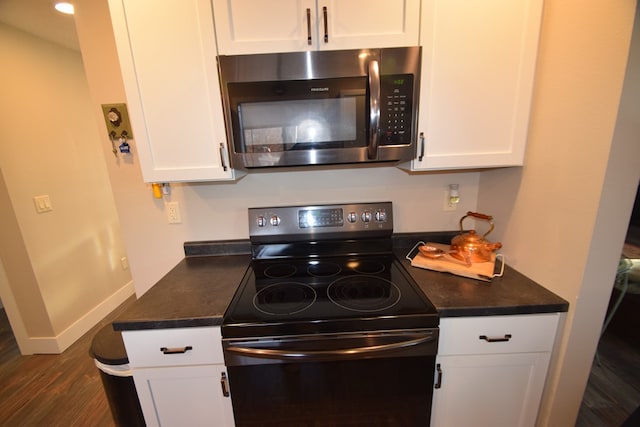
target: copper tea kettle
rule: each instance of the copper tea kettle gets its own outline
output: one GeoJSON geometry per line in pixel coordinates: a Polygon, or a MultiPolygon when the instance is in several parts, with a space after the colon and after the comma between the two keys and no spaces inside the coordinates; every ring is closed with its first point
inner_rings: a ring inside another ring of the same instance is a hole
{"type": "Polygon", "coordinates": [[[460,229],[461,233],[453,238],[451,244],[451,250],[450,255],[455,258],[463,261],[468,264],[475,263],[487,262],[491,260],[491,256],[494,251],[502,247],[501,242],[492,243],[484,238],[494,229],[493,216],[469,211],[467,214],[460,219],[460,229]],[[489,229],[480,237],[475,230],[471,230],[464,234],[463,221],[469,217],[484,220],[489,222],[489,229]]]}

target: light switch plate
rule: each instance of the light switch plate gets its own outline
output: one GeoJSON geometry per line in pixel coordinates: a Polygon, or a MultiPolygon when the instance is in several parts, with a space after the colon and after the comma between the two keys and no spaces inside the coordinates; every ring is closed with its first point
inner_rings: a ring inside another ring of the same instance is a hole
{"type": "Polygon", "coordinates": [[[41,196],[36,196],[33,198],[37,214],[38,213],[43,213],[48,212],[53,210],[52,205],[50,199],[48,195],[39,195],[41,196]]]}

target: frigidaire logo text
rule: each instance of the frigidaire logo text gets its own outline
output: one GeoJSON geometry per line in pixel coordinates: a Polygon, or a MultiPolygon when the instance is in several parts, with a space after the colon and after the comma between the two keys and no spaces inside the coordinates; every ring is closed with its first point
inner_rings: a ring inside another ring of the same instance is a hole
{"type": "Polygon", "coordinates": [[[324,92],[329,91],[329,88],[327,87],[312,87],[309,89],[313,92],[324,92]]]}

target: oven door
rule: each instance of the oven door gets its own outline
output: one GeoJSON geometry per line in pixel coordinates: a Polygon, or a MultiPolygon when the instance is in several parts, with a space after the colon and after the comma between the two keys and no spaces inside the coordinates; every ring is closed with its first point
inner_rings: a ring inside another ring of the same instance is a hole
{"type": "Polygon", "coordinates": [[[438,328],[425,330],[338,334],[222,340],[229,378],[235,420],[238,427],[264,426],[429,426],[438,328]]]}

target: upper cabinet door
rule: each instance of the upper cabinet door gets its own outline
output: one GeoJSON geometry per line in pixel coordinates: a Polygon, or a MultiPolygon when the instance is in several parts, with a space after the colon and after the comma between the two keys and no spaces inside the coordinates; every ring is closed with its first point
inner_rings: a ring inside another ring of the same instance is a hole
{"type": "Polygon", "coordinates": [[[266,1],[244,0],[213,0],[216,36],[220,55],[299,51],[312,49],[315,41],[316,4],[315,0],[276,0],[266,1]],[[307,44],[310,37],[312,45],[307,44]]]}
{"type": "Polygon", "coordinates": [[[109,4],[133,131],[144,180],[150,182],[229,180],[234,179],[234,171],[229,167],[227,146],[216,62],[216,48],[211,6],[209,0],[173,0],[160,3],[150,0],[109,0],[109,4]]]}
{"type": "Polygon", "coordinates": [[[419,131],[424,137],[419,140],[417,158],[412,163],[412,170],[433,170],[514,166],[523,164],[527,135],[543,0],[422,0],[421,42],[423,50],[419,123],[419,131]]]}
{"type": "Polygon", "coordinates": [[[252,0],[213,0],[216,30],[219,53],[224,55],[258,53],[286,52],[323,49],[328,50],[388,47],[418,45],[419,38],[420,0],[275,0],[267,2],[256,2],[252,0]]]}
{"type": "Polygon", "coordinates": [[[318,48],[326,50],[415,46],[419,44],[420,12],[420,0],[318,0],[318,48]]]}

